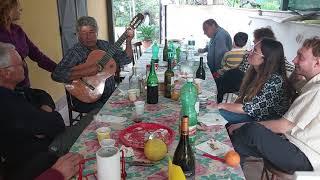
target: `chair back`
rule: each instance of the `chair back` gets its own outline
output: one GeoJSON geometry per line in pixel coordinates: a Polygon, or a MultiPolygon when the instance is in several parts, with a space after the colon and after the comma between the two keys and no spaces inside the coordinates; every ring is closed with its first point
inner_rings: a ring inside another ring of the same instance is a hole
{"type": "Polygon", "coordinates": [[[139,59],[142,54],[142,52],[141,48],[142,42],[139,41],[139,42],[134,43],[133,46],[133,54],[134,58],[133,61],[133,65],[135,65],[135,62],[139,59]]]}
{"type": "Polygon", "coordinates": [[[79,121],[83,116],[84,115],[80,112],[76,111],[72,102],[72,98],[70,93],[65,89],[67,102],[68,110],[69,119],[70,125],[71,126],[75,123],[73,122],[79,121]],[[73,112],[75,112],[79,113],[74,119],[73,115],[73,112]]]}

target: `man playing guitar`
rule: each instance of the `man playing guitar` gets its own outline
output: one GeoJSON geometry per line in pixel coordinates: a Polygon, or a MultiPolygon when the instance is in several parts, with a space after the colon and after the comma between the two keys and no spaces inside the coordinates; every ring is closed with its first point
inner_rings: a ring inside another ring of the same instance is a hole
{"type": "MultiPolygon", "coordinates": [[[[108,42],[104,40],[97,40],[98,26],[96,21],[93,17],[85,16],[79,18],[76,25],[76,29],[78,37],[79,42],[70,49],[67,52],[52,74],[52,79],[55,81],[65,83],[69,83],[75,80],[84,78],[84,77],[96,75],[97,73],[102,71],[102,67],[98,64],[93,64],[84,68],[80,68],[83,64],[87,60],[89,53],[95,50],[99,50],[108,51],[112,45],[108,42]]],[[[77,111],[85,113],[97,108],[101,108],[111,95],[115,89],[115,84],[114,75],[105,80],[105,84],[103,93],[99,99],[95,102],[91,103],[85,103],[74,97],[72,97],[72,102],[74,106],[77,111]]],[[[132,60],[133,54],[131,45],[131,41],[134,36],[134,30],[130,29],[126,29],[126,48],[124,52],[118,47],[112,57],[120,67],[126,64],[129,64],[132,60]]]]}

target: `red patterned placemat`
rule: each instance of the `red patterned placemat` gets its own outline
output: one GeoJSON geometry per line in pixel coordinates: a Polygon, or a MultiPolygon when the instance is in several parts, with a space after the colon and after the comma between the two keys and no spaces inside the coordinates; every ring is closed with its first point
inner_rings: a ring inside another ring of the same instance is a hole
{"type": "Polygon", "coordinates": [[[156,137],[161,139],[168,145],[170,145],[174,139],[174,131],[170,128],[166,126],[160,124],[154,123],[137,123],[122,130],[119,135],[120,140],[124,143],[124,145],[132,147],[141,149],[144,148],[144,144],[148,139],[148,137],[152,134],[156,137]]]}

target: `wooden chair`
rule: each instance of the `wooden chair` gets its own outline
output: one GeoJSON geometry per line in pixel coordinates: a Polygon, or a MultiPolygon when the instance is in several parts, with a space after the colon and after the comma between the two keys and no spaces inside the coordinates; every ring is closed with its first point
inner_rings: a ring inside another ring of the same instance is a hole
{"type": "Polygon", "coordinates": [[[66,90],[65,89],[67,102],[68,107],[68,111],[70,126],[74,125],[74,123],[80,121],[83,116],[83,113],[76,111],[72,102],[72,98],[70,93],[66,90]],[[78,113],[75,117],[74,119],[73,113],[74,112],[78,113]]]}
{"type": "Polygon", "coordinates": [[[142,54],[141,45],[142,47],[142,42],[139,41],[139,42],[134,43],[133,46],[133,58],[134,56],[133,61],[133,66],[135,65],[135,61],[137,61],[140,57],[142,54]]]}
{"type": "Polygon", "coordinates": [[[275,169],[272,165],[265,161],[264,160],[264,165],[263,170],[261,176],[261,180],[288,180],[292,180],[294,179],[294,175],[288,174],[279,170],[275,169]],[[271,179],[270,178],[271,176],[271,179]]]}

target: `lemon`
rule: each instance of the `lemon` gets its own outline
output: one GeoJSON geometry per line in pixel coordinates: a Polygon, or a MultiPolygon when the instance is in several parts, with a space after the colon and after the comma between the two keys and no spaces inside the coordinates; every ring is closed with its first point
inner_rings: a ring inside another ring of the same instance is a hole
{"type": "Polygon", "coordinates": [[[167,146],[162,140],[157,138],[154,138],[147,141],[144,146],[144,153],[147,158],[148,159],[152,161],[157,161],[163,159],[167,153],[167,146]]]}

